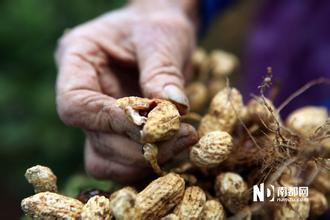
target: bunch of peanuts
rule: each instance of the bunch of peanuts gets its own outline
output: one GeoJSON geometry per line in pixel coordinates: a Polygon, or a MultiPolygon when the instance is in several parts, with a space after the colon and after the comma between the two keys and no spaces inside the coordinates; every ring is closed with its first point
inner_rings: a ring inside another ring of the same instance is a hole
{"type": "MultiPolygon", "coordinates": [[[[314,154],[306,159],[289,164],[278,171],[272,171],[279,177],[269,182],[270,177],[263,182],[277,186],[309,186],[309,200],[297,202],[265,203],[262,209],[253,207],[264,204],[252,202],[252,187],[260,182],[260,176],[266,171],[261,168],[262,155],[258,159],[258,152],[266,152],[269,146],[276,143],[281,147],[285,143],[293,148],[297,146],[304,148],[318,146],[325,152],[330,152],[329,126],[328,111],[323,107],[307,106],[292,112],[283,123],[272,101],[262,96],[254,97],[244,106],[242,96],[237,89],[229,87],[226,79],[238,65],[238,59],[233,55],[223,51],[215,51],[208,55],[202,49],[197,49],[192,58],[197,74],[196,80],[186,87],[192,111],[207,109],[207,113],[202,116],[198,124],[199,141],[189,149],[188,153],[172,170],[164,171],[157,162],[157,143],[174,137],[183,119],[175,104],[165,100],[134,97],[125,97],[117,100],[117,104],[134,124],[141,127],[139,141],[143,149],[145,159],[149,162],[154,171],[160,176],[139,192],[131,186],[124,187],[108,196],[95,195],[85,203],[73,198],[66,197],[57,193],[56,177],[48,167],[38,165],[28,169],[25,175],[29,183],[33,185],[36,194],[22,200],[21,206],[24,213],[35,219],[65,219],[98,220],[161,219],[165,220],[188,219],[214,220],[229,219],[251,219],[256,216],[262,219],[312,219],[323,214],[329,208],[330,182],[330,165],[329,154],[314,154]],[[292,142],[278,141],[289,137],[292,142]],[[317,134],[322,132],[327,134],[322,138],[317,134]],[[310,146],[301,145],[307,142],[310,146]],[[250,156],[255,155],[255,159],[250,156]]],[[[274,151],[271,157],[281,159],[274,151]]],[[[296,149],[290,149],[290,153],[300,151],[296,149]]],[[[294,157],[300,157],[297,152],[294,157]]]]}

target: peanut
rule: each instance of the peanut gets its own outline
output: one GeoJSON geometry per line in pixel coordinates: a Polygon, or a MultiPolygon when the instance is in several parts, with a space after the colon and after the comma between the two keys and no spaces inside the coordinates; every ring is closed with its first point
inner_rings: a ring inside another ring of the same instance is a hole
{"type": "Polygon", "coordinates": [[[216,177],[215,186],[215,191],[217,196],[220,200],[221,202],[230,212],[235,213],[237,212],[247,205],[249,197],[247,193],[248,188],[246,183],[241,176],[235,173],[230,172],[226,172],[221,174],[216,177]]]}
{"type": "Polygon", "coordinates": [[[247,107],[248,119],[260,125],[263,125],[272,126],[275,121],[276,120],[280,122],[280,117],[276,109],[270,99],[260,97],[256,97],[253,99],[251,99],[247,105],[247,107]]]}
{"type": "Polygon", "coordinates": [[[109,220],[111,219],[110,200],[103,196],[98,196],[96,195],[89,199],[88,201],[84,206],[82,210],[81,216],[81,220],[109,220]]]}
{"type": "Polygon", "coordinates": [[[222,124],[219,123],[217,118],[215,116],[208,114],[206,114],[201,120],[201,121],[198,128],[198,133],[199,137],[202,137],[208,133],[214,131],[218,130],[222,130],[223,128],[222,124]]]}
{"type": "Polygon", "coordinates": [[[322,193],[326,194],[330,192],[330,180],[329,182],[330,176],[329,168],[330,166],[330,159],[326,159],[325,161],[324,159],[324,164],[320,171],[316,178],[314,180],[312,184],[313,187],[322,193]]]}
{"type": "Polygon", "coordinates": [[[225,212],[223,207],[219,201],[215,200],[208,200],[204,205],[202,214],[201,219],[204,220],[221,220],[225,219],[225,212]]]}
{"type": "Polygon", "coordinates": [[[143,128],[142,135],[142,141],[145,143],[152,143],[166,140],[174,136],[180,127],[180,115],[175,105],[168,101],[162,100],[158,104],[151,112],[149,112],[147,121],[143,128]]]}
{"type": "Polygon", "coordinates": [[[122,189],[113,193],[110,198],[110,205],[112,213],[117,220],[127,220],[134,219],[138,220],[141,219],[141,213],[139,209],[135,207],[137,194],[135,190],[130,187],[126,187],[122,189]]]}
{"type": "Polygon", "coordinates": [[[214,97],[211,102],[209,110],[209,113],[217,118],[218,122],[217,122],[222,129],[221,128],[222,131],[231,132],[237,120],[237,115],[240,115],[240,112],[243,107],[242,95],[240,93],[237,89],[233,88],[227,88],[226,86],[226,88],[218,92],[214,97]]]}
{"type": "Polygon", "coordinates": [[[185,183],[183,179],[178,174],[170,173],[162,177],[160,177],[153,181],[142,191],[137,195],[136,202],[136,207],[141,210],[142,219],[156,219],[164,216],[180,202],[182,198],[184,193],[185,183]]]}
{"type": "Polygon", "coordinates": [[[214,97],[217,93],[226,87],[226,80],[222,78],[220,78],[214,77],[210,79],[208,83],[208,92],[210,97],[214,97]]]}
{"type": "Polygon", "coordinates": [[[57,183],[57,178],[54,174],[50,168],[44,166],[38,165],[35,166],[30,168],[26,170],[25,176],[28,182],[33,185],[35,193],[43,192],[47,191],[52,192],[57,192],[57,186],[56,181],[57,183]]]}
{"type": "Polygon", "coordinates": [[[41,192],[30,197],[26,198],[21,202],[21,206],[24,213],[30,216],[35,219],[43,219],[47,220],[54,219],[64,220],[75,219],[79,219],[83,208],[83,204],[78,200],[60,195],[52,192],[41,192]]]}
{"type": "Polygon", "coordinates": [[[327,109],[322,107],[310,106],[305,106],[307,107],[300,108],[296,110],[289,115],[286,120],[286,123],[287,127],[301,135],[306,138],[310,137],[314,132],[317,128],[324,124],[328,117],[327,109]]]}
{"type": "Polygon", "coordinates": [[[222,50],[216,50],[212,52],[210,56],[210,63],[212,67],[213,73],[214,75],[219,76],[223,76],[221,77],[227,76],[232,73],[239,63],[237,57],[232,54],[229,53],[222,50]]]}
{"type": "Polygon", "coordinates": [[[206,87],[203,83],[199,82],[193,82],[188,85],[185,90],[186,92],[186,94],[189,100],[190,106],[191,111],[198,111],[202,110],[208,99],[208,91],[206,87]]]}
{"type": "Polygon", "coordinates": [[[176,215],[174,213],[170,213],[172,214],[169,214],[162,218],[161,220],[180,220],[180,218],[176,215]]]}
{"type": "Polygon", "coordinates": [[[208,133],[200,139],[196,145],[192,147],[190,154],[190,158],[193,163],[200,167],[213,167],[218,165],[228,157],[231,152],[233,143],[232,142],[232,137],[226,132],[218,131],[214,131],[208,133]]]}
{"type": "Polygon", "coordinates": [[[207,58],[207,55],[204,49],[200,48],[196,48],[194,52],[193,51],[192,60],[192,64],[196,67],[200,67],[207,58]]]}
{"type": "Polygon", "coordinates": [[[180,115],[175,105],[168,101],[159,99],[151,99],[136,97],[125,97],[117,100],[117,106],[123,109],[131,121],[135,124],[142,127],[141,134],[141,143],[153,143],[166,140],[172,137],[179,130],[180,124],[180,115]],[[145,114],[141,115],[141,111],[145,112],[145,114]]]}
{"type": "Polygon", "coordinates": [[[327,197],[326,199],[325,195],[318,191],[310,188],[309,193],[310,211],[310,215],[313,216],[319,216],[321,215],[327,210],[328,206],[327,197]]]}
{"type": "Polygon", "coordinates": [[[174,212],[179,218],[183,220],[188,219],[194,220],[199,219],[203,209],[204,204],[206,201],[206,196],[203,190],[199,187],[195,186],[191,186],[186,189],[182,200],[179,205],[178,205],[174,211],[174,212]]]}
{"type": "Polygon", "coordinates": [[[302,220],[307,219],[309,215],[310,205],[308,201],[290,201],[283,204],[282,204],[274,210],[274,219],[277,220],[302,220]]]}

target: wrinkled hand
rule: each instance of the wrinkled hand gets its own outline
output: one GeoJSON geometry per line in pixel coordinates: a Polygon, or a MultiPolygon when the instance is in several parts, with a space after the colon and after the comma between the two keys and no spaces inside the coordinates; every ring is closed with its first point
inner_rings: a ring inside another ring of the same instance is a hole
{"type": "MultiPolygon", "coordinates": [[[[60,117],[66,124],[82,128],[85,132],[87,137],[85,149],[85,164],[87,172],[98,178],[110,178],[124,182],[136,181],[146,176],[150,170],[142,154],[142,145],[135,141],[139,138],[139,128],[129,121],[124,112],[115,105],[116,98],[132,95],[170,99],[181,106],[188,106],[188,101],[183,92],[184,79],[189,76],[186,71],[194,41],[194,32],[191,24],[185,16],[183,12],[175,8],[169,8],[152,12],[129,6],[129,7],[107,14],[80,26],[68,32],[61,38],[56,55],[56,59],[59,70],[57,82],[57,108],[60,117]]],[[[159,163],[164,163],[179,152],[195,143],[197,138],[195,130],[189,124],[183,124],[175,137],[159,145],[159,163]]]]}

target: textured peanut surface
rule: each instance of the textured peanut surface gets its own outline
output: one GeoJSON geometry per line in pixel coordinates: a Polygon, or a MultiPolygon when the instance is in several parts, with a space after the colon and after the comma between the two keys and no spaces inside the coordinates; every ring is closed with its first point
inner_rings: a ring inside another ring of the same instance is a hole
{"type": "Polygon", "coordinates": [[[42,192],[22,200],[21,206],[24,213],[36,219],[57,219],[62,220],[77,219],[79,218],[83,208],[83,204],[78,200],[60,195],[55,193],[49,192],[42,192]]]}
{"type": "Polygon", "coordinates": [[[164,216],[180,202],[182,198],[184,193],[185,183],[183,179],[178,174],[170,173],[153,181],[142,191],[137,195],[136,202],[136,207],[141,210],[141,212],[143,219],[156,219],[164,216]]]}
{"type": "Polygon", "coordinates": [[[215,191],[222,204],[229,210],[233,213],[235,213],[241,209],[247,204],[249,197],[247,193],[248,188],[246,183],[241,176],[235,173],[230,172],[226,172],[221,174],[216,177],[215,184],[215,191]]]}
{"type": "Polygon", "coordinates": [[[300,108],[296,110],[289,115],[286,120],[286,126],[301,135],[305,137],[308,137],[312,135],[317,128],[324,124],[328,117],[327,109],[322,107],[310,106],[305,106],[307,107],[300,108]]]}
{"type": "Polygon", "coordinates": [[[309,194],[310,210],[311,215],[315,216],[319,216],[320,215],[326,211],[328,207],[328,203],[326,198],[325,195],[318,191],[313,189],[309,189],[309,194]]]}
{"type": "Polygon", "coordinates": [[[136,97],[135,96],[118,99],[116,103],[119,107],[123,109],[132,122],[139,126],[142,126],[142,136],[141,143],[152,143],[169,139],[179,130],[180,124],[180,115],[175,105],[168,101],[159,99],[151,99],[136,97]],[[140,111],[144,111],[146,114],[140,116],[140,111]]]}
{"type": "Polygon", "coordinates": [[[240,112],[243,107],[242,95],[240,93],[237,89],[233,88],[225,88],[217,93],[212,100],[210,105],[209,112],[209,113],[217,118],[218,122],[222,127],[221,131],[231,132],[237,120],[237,118],[236,114],[240,116],[240,112]]]}
{"type": "Polygon", "coordinates": [[[137,194],[135,190],[133,188],[129,187],[125,187],[113,193],[110,197],[110,205],[113,216],[118,220],[126,220],[135,219],[137,220],[141,219],[141,214],[140,210],[135,207],[136,198],[137,194]]]}
{"type": "Polygon", "coordinates": [[[280,204],[280,207],[277,207],[274,212],[274,220],[303,220],[307,219],[309,215],[310,205],[308,201],[292,201],[286,203],[280,204]]]}
{"type": "Polygon", "coordinates": [[[221,220],[225,219],[225,212],[223,207],[219,201],[215,200],[208,200],[204,205],[201,217],[202,220],[221,220]]]}
{"type": "Polygon", "coordinates": [[[145,143],[153,143],[159,141],[167,140],[176,134],[180,127],[180,115],[175,105],[167,101],[163,100],[157,104],[157,105],[148,115],[147,121],[143,128],[142,137],[142,141],[145,143]]]}
{"type": "Polygon", "coordinates": [[[196,145],[192,147],[190,154],[190,158],[193,163],[200,167],[213,167],[219,165],[223,161],[229,157],[227,156],[231,153],[232,147],[232,137],[226,132],[218,131],[214,131],[208,133],[202,137],[196,145]]]}
{"type": "Polygon", "coordinates": [[[184,196],[182,200],[178,206],[176,208],[174,212],[179,218],[185,220],[185,219],[189,219],[194,220],[199,219],[203,209],[203,207],[206,201],[206,196],[204,192],[201,188],[196,186],[191,186],[193,187],[188,187],[185,191],[184,196]]]}
{"type": "Polygon", "coordinates": [[[57,183],[57,178],[51,170],[50,168],[44,166],[38,165],[36,165],[26,170],[25,176],[28,182],[33,185],[35,192],[36,193],[48,191],[53,192],[57,192],[57,188],[56,181],[57,183]]]}
{"type": "Polygon", "coordinates": [[[82,210],[81,217],[82,220],[108,220],[111,218],[110,201],[106,197],[102,196],[93,196],[93,197],[88,200],[88,201],[84,206],[82,210]]]}

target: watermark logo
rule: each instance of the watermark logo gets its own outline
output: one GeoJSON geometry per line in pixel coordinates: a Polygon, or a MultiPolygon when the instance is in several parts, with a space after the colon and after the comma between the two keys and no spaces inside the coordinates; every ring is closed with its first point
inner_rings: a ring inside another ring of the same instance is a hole
{"type": "Polygon", "coordinates": [[[267,201],[271,202],[278,201],[276,202],[297,201],[304,201],[308,200],[308,195],[309,191],[307,186],[288,186],[290,187],[283,186],[279,187],[275,187],[272,185],[268,185],[266,188],[264,183],[259,184],[261,185],[254,185],[253,188],[253,201],[256,202],[262,202],[267,201]]]}

